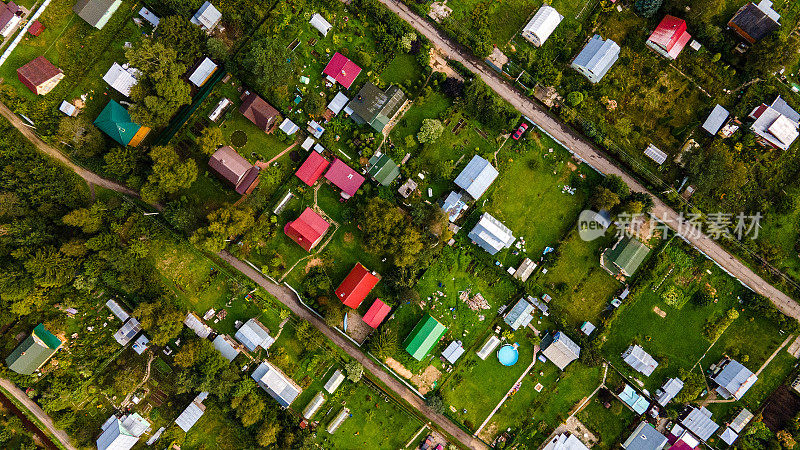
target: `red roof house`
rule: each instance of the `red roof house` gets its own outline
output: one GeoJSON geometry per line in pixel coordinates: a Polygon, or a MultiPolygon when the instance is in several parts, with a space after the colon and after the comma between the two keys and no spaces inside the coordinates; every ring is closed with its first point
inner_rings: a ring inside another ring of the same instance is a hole
{"type": "Polygon", "coordinates": [[[239,154],[231,146],[225,146],[217,150],[209,159],[209,166],[219,177],[233,186],[238,194],[249,194],[257,185],[258,176],[260,171],[259,167],[252,164],[239,154]]]}
{"type": "Polygon", "coordinates": [[[674,60],[681,52],[686,45],[690,41],[691,36],[687,31],[687,26],[684,20],[670,15],[666,15],[649,38],[647,42],[648,46],[666,58],[674,60]]]}
{"type": "Polygon", "coordinates": [[[327,231],[330,225],[325,219],[311,209],[307,207],[303,212],[296,220],[288,222],[284,229],[285,234],[291,238],[307,251],[309,251],[318,244],[327,231]]]}
{"type": "Polygon", "coordinates": [[[46,27],[40,22],[37,20],[30,25],[28,32],[29,33],[33,36],[38,36],[44,31],[46,27]]]}
{"type": "Polygon", "coordinates": [[[365,180],[363,176],[350,167],[340,159],[336,158],[326,173],[324,177],[342,191],[341,195],[346,199],[352,197],[358,190],[365,180]]]}
{"type": "Polygon", "coordinates": [[[50,92],[64,77],[63,71],[52,64],[44,56],[40,56],[16,70],[20,81],[33,92],[38,95],[44,95],[50,92]]]}
{"type": "Polygon", "coordinates": [[[367,312],[363,317],[363,321],[368,325],[374,329],[378,327],[386,317],[391,310],[391,306],[387,305],[379,299],[376,299],[371,306],[367,312]]]}
{"type": "Polygon", "coordinates": [[[317,180],[321,177],[325,170],[329,166],[330,162],[320,154],[315,151],[312,151],[309,156],[300,167],[296,173],[296,176],[309,186],[313,186],[317,180]]]}
{"type": "Polygon", "coordinates": [[[342,54],[336,52],[323,71],[323,74],[327,75],[328,80],[334,83],[338,82],[340,84],[348,90],[360,73],[362,69],[342,54]]]}
{"type": "Polygon", "coordinates": [[[371,290],[378,282],[380,279],[376,273],[370,271],[361,264],[357,263],[335,292],[338,299],[342,301],[344,305],[353,308],[358,308],[371,290]]]}

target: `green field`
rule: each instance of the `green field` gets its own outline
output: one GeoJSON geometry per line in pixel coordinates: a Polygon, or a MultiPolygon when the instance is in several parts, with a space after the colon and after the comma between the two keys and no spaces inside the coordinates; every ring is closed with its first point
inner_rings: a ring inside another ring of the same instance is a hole
{"type": "Polygon", "coordinates": [[[627,437],[629,433],[629,429],[636,423],[637,415],[620,401],[616,399],[610,400],[611,408],[606,409],[601,400],[595,396],[577,416],[580,421],[594,433],[599,440],[596,447],[606,449],[614,448],[616,443],[624,441],[627,437]]]}

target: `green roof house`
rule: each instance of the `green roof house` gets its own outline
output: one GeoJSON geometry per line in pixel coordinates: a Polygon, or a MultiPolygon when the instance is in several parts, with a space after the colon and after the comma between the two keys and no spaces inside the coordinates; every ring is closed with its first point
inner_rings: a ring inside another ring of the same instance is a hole
{"type": "Polygon", "coordinates": [[[385,153],[378,152],[371,157],[368,162],[368,175],[383,186],[389,186],[400,174],[398,165],[385,153]]]}
{"type": "Polygon", "coordinates": [[[416,359],[421,361],[438,342],[447,330],[446,327],[430,315],[426,315],[423,319],[421,319],[406,339],[403,345],[405,346],[407,352],[416,359]]]}
{"type": "Polygon", "coordinates": [[[133,122],[128,112],[125,108],[112,99],[106,106],[94,122],[94,125],[117,142],[124,146],[130,145],[134,147],[140,144],[144,137],[149,133],[150,129],[133,122]]]}
{"type": "Polygon", "coordinates": [[[385,92],[370,82],[367,82],[353,99],[348,104],[345,111],[350,113],[353,120],[360,124],[366,123],[379,132],[383,132],[384,128],[394,119],[407,99],[402,90],[396,86],[390,86],[385,92]]]}
{"type": "Polygon", "coordinates": [[[43,324],[39,324],[34,329],[31,335],[20,344],[6,359],[6,365],[15,372],[25,375],[31,375],[48,361],[61,345],[62,341],[48,331],[43,324]]]}
{"type": "Polygon", "coordinates": [[[612,247],[603,252],[601,256],[601,265],[613,275],[632,276],[645,259],[650,252],[650,248],[634,237],[626,235],[622,238],[612,247]]]}

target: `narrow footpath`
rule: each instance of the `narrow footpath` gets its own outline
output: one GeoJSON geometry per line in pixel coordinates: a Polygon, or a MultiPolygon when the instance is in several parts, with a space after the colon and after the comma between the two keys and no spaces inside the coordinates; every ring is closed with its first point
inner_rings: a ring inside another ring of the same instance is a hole
{"type": "Polygon", "coordinates": [[[9,379],[0,378],[0,386],[12,395],[18,401],[46,427],[52,437],[56,438],[62,446],[69,450],[76,450],[66,432],[55,427],[53,420],[32,400],[9,379]]]}
{"type": "Polygon", "coordinates": [[[398,380],[383,369],[350,341],[331,328],[321,319],[312,313],[301,304],[296,294],[287,287],[273,283],[246,263],[238,259],[226,251],[222,251],[218,255],[228,263],[267,291],[298,316],[309,322],[349,355],[361,363],[365,369],[387,386],[398,396],[404,400],[421,413],[430,421],[460,442],[464,446],[472,449],[489,450],[483,442],[464,431],[444,416],[437,413],[427,406],[423,400],[398,380]]]}

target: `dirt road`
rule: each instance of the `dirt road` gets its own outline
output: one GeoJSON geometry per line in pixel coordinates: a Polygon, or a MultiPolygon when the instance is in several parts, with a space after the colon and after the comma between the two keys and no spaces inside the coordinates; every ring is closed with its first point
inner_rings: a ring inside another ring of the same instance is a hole
{"type": "MultiPolygon", "coordinates": [[[[564,145],[574,154],[602,173],[608,175],[619,175],[635,191],[649,193],[647,189],[609,159],[597,148],[571,129],[552,116],[537,103],[521,94],[495,71],[437,30],[432,24],[412,11],[398,0],[379,0],[387,7],[425,36],[449,58],[460,62],[477,75],[503,98],[512,104],[515,108],[564,145]]],[[[710,237],[698,231],[684,220],[679,214],[653,195],[655,205],[651,214],[675,230],[683,230],[683,234],[687,241],[754,291],[769,298],[780,310],[790,317],[800,320],[800,305],[785,294],[764,280],[744,264],[726,251],[710,237]]]]}
{"type": "Polygon", "coordinates": [[[0,385],[14,397],[18,401],[44,425],[52,436],[54,436],[63,446],[69,450],[77,450],[72,444],[69,437],[66,432],[55,427],[52,419],[34,402],[21,390],[12,382],[8,379],[0,378],[0,385]]]}
{"type": "Polygon", "coordinates": [[[119,192],[129,196],[139,198],[138,193],[120,184],[101,177],[94,173],[75,164],[57,149],[42,141],[34,131],[5,105],[0,102],[0,114],[4,117],[16,128],[34,145],[42,152],[65,165],[83,179],[89,184],[98,186],[119,192]]]}
{"type": "Polygon", "coordinates": [[[397,395],[423,414],[426,418],[459,441],[462,445],[472,449],[486,450],[487,446],[455,425],[448,419],[430,409],[421,398],[416,395],[407,387],[383,369],[352,343],[303,306],[295,294],[287,287],[273,283],[244,262],[236,258],[224,250],[219,256],[239,271],[265,289],[298,316],[308,321],[319,330],[336,345],[343,349],[346,353],[361,363],[365,369],[391,389],[397,395]]]}

